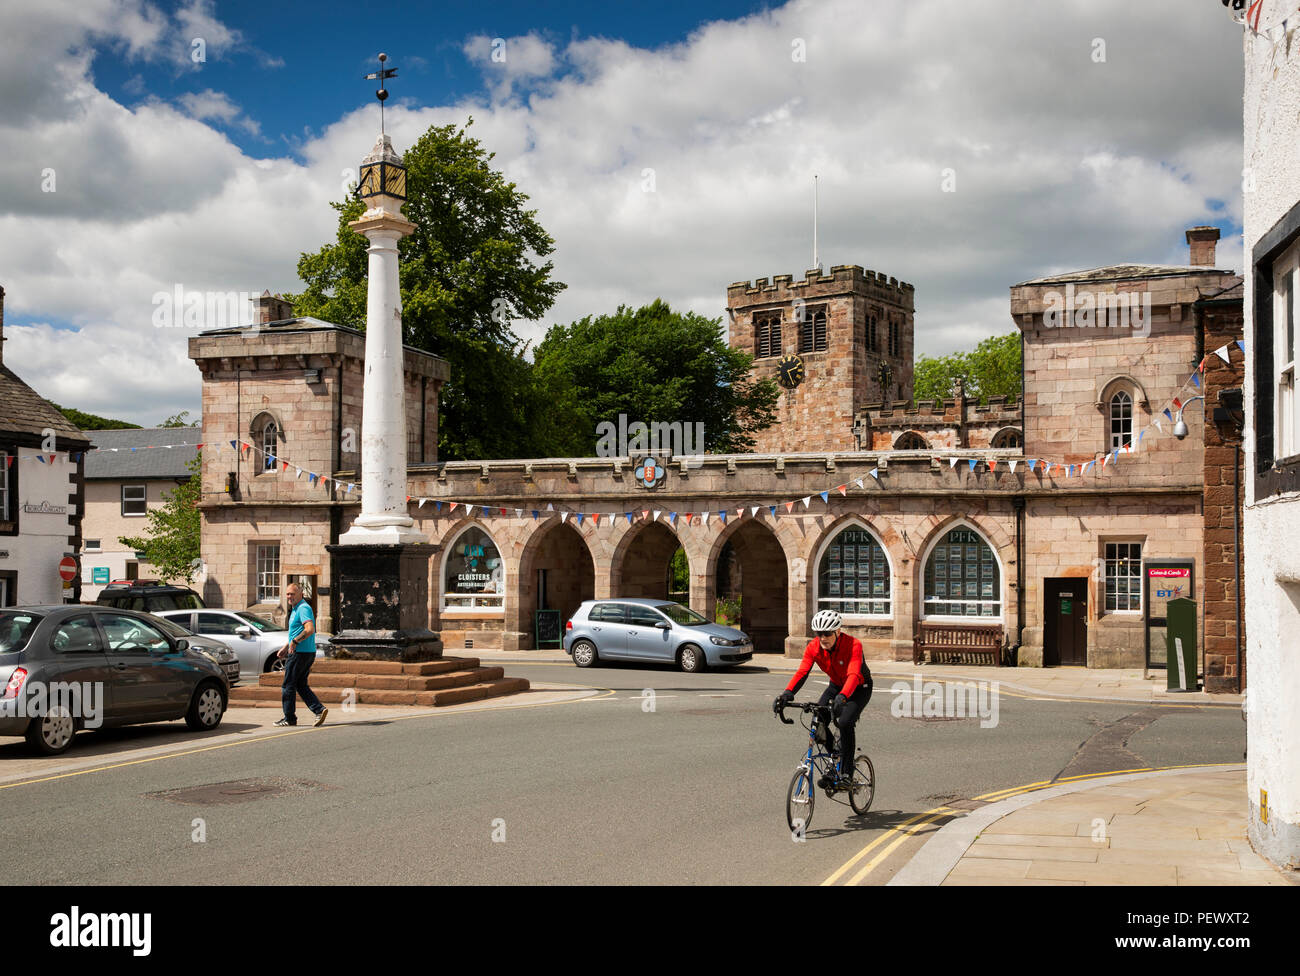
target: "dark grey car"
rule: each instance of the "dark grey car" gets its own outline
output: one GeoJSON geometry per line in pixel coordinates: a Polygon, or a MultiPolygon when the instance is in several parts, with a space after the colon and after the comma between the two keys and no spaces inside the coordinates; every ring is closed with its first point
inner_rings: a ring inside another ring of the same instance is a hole
{"type": "Polygon", "coordinates": [[[227,705],[228,685],[223,671],[211,658],[189,647],[187,640],[169,637],[154,619],[145,614],[111,608],[80,605],[3,608],[0,619],[0,735],[24,735],[31,746],[43,754],[55,754],[68,749],[77,730],[184,718],[191,729],[208,730],[218,727],[227,705]]]}

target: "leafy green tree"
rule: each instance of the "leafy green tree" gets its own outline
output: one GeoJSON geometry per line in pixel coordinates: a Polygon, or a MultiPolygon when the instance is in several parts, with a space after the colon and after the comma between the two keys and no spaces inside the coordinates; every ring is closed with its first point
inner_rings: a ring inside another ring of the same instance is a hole
{"type": "MultiPolygon", "coordinates": [[[[564,284],[551,280],[552,262],[541,263],[554,249],[554,242],[536,220],[536,212],[525,208],[528,198],[489,165],[494,156],[467,134],[467,127],[431,127],[405,154],[408,199],[404,211],[417,230],[399,244],[405,342],[448,359],[451,374],[440,395],[439,456],[443,460],[535,456],[527,416],[537,404],[522,343],[511,327],[512,319],[537,320],[551,307],[564,284]]],[[[351,199],[330,204],[340,214],[336,241],[300,258],[297,272],[307,287],[301,294],[287,296],[297,313],[364,330],[366,319],[367,241],[346,225],[364,212],[362,201],[351,199]]]]}
{"type": "Polygon", "coordinates": [[[947,399],[953,397],[957,379],[962,379],[967,395],[984,401],[991,396],[1004,395],[1009,401],[1020,397],[1021,391],[1022,355],[1020,334],[1016,332],[985,338],[970,352],[960,352],[941,357],[919,356],[914,365],[914,397],[915,401],[947,399]]]}
{"type": "Polygon", "coordinates": [[[139,425],[132,424],[125,421],[106,418],[81,411],[74,408],[63,407],[48,401],[73,424],[81,430],[122,429],[141,429],[139,425]]]}
{"type": "Polygon", "coordinates": [[[201,497],[201,451],[186,467],[192,474],[189,480],[164,496],[164,506],[148,511],[147,535],[139,537],[120,537],[119,542],[130,549],[144,553],[144,559],[155,566],[164,581],[182,579],[187,583],[193,583],[199,563],[201,548],[200,541],[201,517],[197,504],[201,497]]]}
{"type": "Polygon", "coordinates": [[[752,356],[727,344],[721,320],[675,311],[659,299],[636,310],[622,305],[613,315],[589,316],[567,326],[553,326],[534,354],[535,387],[551,407],[546,415],[547,429],[538,431],[536,440],[557,445],[562,455],[592,456],[598,443],[597,424],[607,422],[617,425],[619,413],[627,415],[627,422],[703,424],[705,450],[718,453],[740,452],[754,447],[754,434],[775,422],[775,406],[780,392],[772,381],[751,379],[752,356]]]}
{"type": "Polygon", "coordinates": [[[198,421],[191,423],[188,421],[189,411],[183,411],[168,418],[159,425],[162,428],[174,428],[199,427],[198,421]]]}

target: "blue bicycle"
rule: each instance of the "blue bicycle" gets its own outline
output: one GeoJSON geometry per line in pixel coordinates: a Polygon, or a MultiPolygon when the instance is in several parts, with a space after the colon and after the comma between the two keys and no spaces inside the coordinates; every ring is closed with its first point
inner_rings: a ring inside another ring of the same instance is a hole
{"type": "Polygon", "coordinates": [[[875,780],[873,764],[867,754],[859,752],[855,760],[855,774],[851,791],[848,787],[849,780],[842,773],[838,743],[835,736],[830,706],[811,702],[791,702],[777,708],[778,719],[785,724],[795,724],[784,716],[785,708],[796,708],[809,718],[807,722],[800,721],[809,732],[808,750],[793,776],[789,788],[787,806],[787,822],[791,831],[807,830],[812,818],[816,789],[822,789],[830,799],[838,793],[848,793],[848,800],[855,814],[862,815],[868,811],[874,799],[875,780]]]}

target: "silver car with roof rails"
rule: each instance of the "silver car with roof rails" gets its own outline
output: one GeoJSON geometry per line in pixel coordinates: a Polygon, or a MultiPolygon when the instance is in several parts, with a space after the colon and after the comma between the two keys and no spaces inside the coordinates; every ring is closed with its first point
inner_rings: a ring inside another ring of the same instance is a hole
{"type": "Polygon", "coordinates": [[[672,664],[689,673],[701,672],[707,668],[732,667],[749,661],[753,655],[753,643],[743,631],[712,622],[689,608],[665,599],[626,598],[584,601],[567,623],[563,646],[578,667],[590,667],[601,661],[631,661],[672,664]]]}

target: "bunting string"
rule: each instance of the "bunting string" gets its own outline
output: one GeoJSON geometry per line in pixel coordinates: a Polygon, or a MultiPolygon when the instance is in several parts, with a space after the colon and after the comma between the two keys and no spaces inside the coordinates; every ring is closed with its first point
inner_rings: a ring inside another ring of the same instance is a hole
{"type": "MultiPolygon", "coordinates": [[[[832,491],[845,498],[851,489],[871,495],[880,489],[881,471],[877,465],[864,475],[796,498],[739,505],[733,509],[678,511],[638,507],[625,511],[583,511],[558,508],[549,501],[544,508],[506,506],[432,496],[406,496],[425,515],[429,505],[435,518],[473,516],[538,520],[558,515],[562,523],[572,518],[577,525],[597,530],[622,518],[628,524],[645,521],[707,526],[713,516],[724,526],[730,520],[771,518],[820,519],[830,513],[832,491]],[[816,511],[812,508],[814,499],[821,499],[816,511]]],[[[1172,427],[1189,401],[1204,394],[1203,376],[1210,357],[1217,357],[1230,366],[1233,347],[1244,356],[1245,344],[1240,339],[1207,353],[1161,410],[1153,412],[1153,420],[1122,446],[1086,461],[1046,458],[1041,456],[1004,458],[974,456],[935,455],[936,463],[947,459],[950,472],[963,460],[970,475],[981,467],[996,478],[1004,467],[1013,477],[1022,463],[1033,476],[1070,480],[1088,475],[1098,476],[1119,463],[1121,455],[1136,455],[1143,440],[1154,429],[1158,435],[1166,433],[1161,417],[1172,427]]],[[[242,458],[260,455],[268,471],[278,468],[279,476],[301,480],[305,474],[309,484],[335,485],[350,499],[360,498],[360,485],[315,472],[292,460],[267,453],[251,443],[236,438],[206,443],[220,457],[228,448],[242,458]]],[[[93,448],[116,453],[182,447],[204,448],[205,442],[123,448],[93,448]]],[[[16,460],[53,464],[59,455],[38,454],[20,458],[8,457],[9,466],[16,460]]],[[[81,459],[82,451],[70,455],[74,463],[81,459]]]]}

